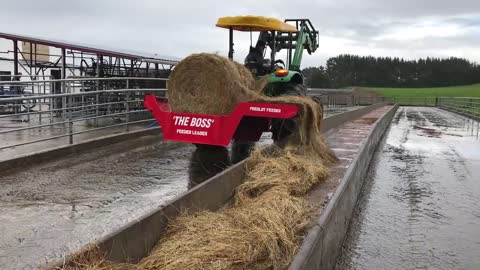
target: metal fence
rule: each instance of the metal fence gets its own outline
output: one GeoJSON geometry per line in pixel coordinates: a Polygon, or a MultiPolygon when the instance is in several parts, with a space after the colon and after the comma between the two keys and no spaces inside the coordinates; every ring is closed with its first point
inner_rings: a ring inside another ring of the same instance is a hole
{"type": "Polygon", "coordinates": [[[29,76],[23,75],[0,75],[0,97],[9,97],[19,95],[25,95],[40,94],[53,93],[51,81],[53,80],[53,77],[47,76],[43,76],[33,75],[29,76]]]}
{"type": "MultiPolygon", "coordinates": [[[[141,78],[78,78],[80,79],[50,80],[39,82],[35,87],[42,83],[61,84],[62,93],[34,94],[23,94],[0,98],[0,150],[48,141],[52,141],[59,144],[72,143],[77,142],[76,138],[94,137],[117,132],[125,132],[131,130],[147,129],[152,122],[152,115],[144,109],[143,104],[144,95],[150,93],[159,96],[165,96],[166,88],[130,88],[103,90],[92,90],[87,87],[85,82],[93,82],[99,85],[107,85],[113,81],[119,86],[131,86],[140,87],[134,82],[145,80],[141,78]]],[[[157,81],[166,84],[166,79],[154,78],[144,78],[150,81],[157,81]]]]}
{"type": "Polygon", "coordinates": [[[312,96],[316,96],[320,98],[325,107],[359,106],[366,106],[381,102],[388,102],[392,104],[398,103],[399,105],[406,106],[437,106],[438,102],[438,97],[387,97],[371,95],[372,96],[367,96],[351,94],[335,94],[319,95],[314,92],[310,92],[309,95],[312,96]]]}
{"type": "Polygon", "coordinates": [[[438,107],[455,112],[474,119],[480,120],[480,98],[460,97],[439,97],[438,100],[438,107]]]}
{"type": "Polygon", "coordinates": [[[381,102],[392,102],[392,99],[384,97],[378,96],[366,96],[344,95],[319,95],[313,92],[309,92],[308,95],[315,97],[320,100],[325,108],[345,107],[360,106],[365,106],[370,105],[381,102]]]}
{"type": "MultiPolygon", "coordinates": [[[[155,124],[150,113],[143,108],[143,98],[145,94],[150,93],[160,96],[166,96],[167,79],[159,78],[88,78],[82,77],[62,80],[2,81],[0,83],[0,150],[48,141],[58,142],[62,144],[73,143],[88,137],[95,137],[118,132],[146,129],[155,124]],[[7,90],[10,95],[1,95],[7,90]]],[[[314,90],[308,94],[317,97],[323,104],[325,108],[364,106],[382,102],[397,103],[401,105],[428,106],[436,106],[476,118],[480,118],[480,99],[476,98],[401,97],[364,96],[349,94],[318,95],[314,90]]]]}
{"type": "Polygon", "coordinates": [[[98,77],[71,77],[61,80],[57,80],[50,78],[45,79],[45,78],[33,76],[10,76],[0,75],[0,97],[6,97],[32,95],[69,93],[75,93],[101,90],[124,89],[139,89],[154,88],[152,89],[166,88],[166,79],[162,78],[126,77],[96,78],[98,77]]]}
{"type": "Polygon", "coordinates": [[[390,99],[392,103],[396,103],[402,106],[437,106],[438,102],[438,98],[433,96],[431,97],[411,97],[405,96],[407,97],[391,97],[390,99]]]}
{"type": "MultiPolygon", "coordinates": [[[[35,147],[41,143],[39,147],[67,144],[71,144],[83,140],[109,134],[136,130],[147,129],[156,124],[152,116],[143,106],[143,99],[145,94],[150,93],[160,96],[165,96],[167,79],[155,78],[87,78],[83,77],[60,80],[2,81],[0,85],[4,90],[9,88],[26,90],[30,89],[33,91],[19,91],[10,95],[4,95],[0,97],[0,150],[11,149],[28,146],[35,147]]],[[[383,99],[356,100],[343,96],[320,96],[326,108],[334,107],[364,105],[382,101],[383,99]]]]}

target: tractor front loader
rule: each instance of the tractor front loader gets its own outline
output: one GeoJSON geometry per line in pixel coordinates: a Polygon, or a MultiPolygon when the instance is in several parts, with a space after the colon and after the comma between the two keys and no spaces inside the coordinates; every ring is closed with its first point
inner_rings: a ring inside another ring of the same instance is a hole
{"type": "MultiPolygon", "coordinates": [[[[280,104],[249,102],[240,103],[234,111],[229,116],[211,115],[202,115],[185,113],[171,112],[167,100],[147,95],[145,99],[145,107],[151,111],[161,126],[165,139],[194,143],[197,147],[191,159],[190,174],[190,187],[202,182],[227,167],[232,163],[236,163],[248,157],[251,148],[255,142],[259,140],[262,132],[271,132],[273,141],[278,144],[285,140],[293,132],[297,129],[297,116],[298,108],[291,104],[280,104]],[[184,117],[208,119],[213,120],[208,128],[199,128],[186,131],[180,126],[175,126],[177,117],[184,117]],[[232,141],[232,154],[230,159],[225,147],[232,141]]],[[[311,55],[318,47],[318,33],[308,19],[288,19],[282,22],[278,19],[255,16],[238,16],[234,17],[223,17],[218,19],[216,26],[229,29],[229,48],[228,57],[233,61],[234,49],[233,35],[235,31],[250,32],[258,32],[258,39],[255,45],[250,44],[249,52],[245,59],[244,65],[259,79],[268,77],[268,83],[263,92],[266,96],[306,96],[306,89],[300,69],[304,49],[311,55]],[[286,60],[277,59],[276,54],[286,49],[286,60]],[[268,49],[271,55],[266,57],[268,49]]]]}

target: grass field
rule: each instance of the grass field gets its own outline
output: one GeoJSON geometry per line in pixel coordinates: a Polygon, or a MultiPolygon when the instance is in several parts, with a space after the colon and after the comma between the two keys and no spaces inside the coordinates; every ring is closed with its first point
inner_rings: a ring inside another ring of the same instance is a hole
{"type": "Polygon", "coordinates": [[[382,95],[386,97],[480,97],[480,84],[476,84],[472,85],[462,86],[446,87],[424,88],[378,88],[362,87],[356,89],[360,91],[365,91],[374,92],[378,94],[382,95]]]}

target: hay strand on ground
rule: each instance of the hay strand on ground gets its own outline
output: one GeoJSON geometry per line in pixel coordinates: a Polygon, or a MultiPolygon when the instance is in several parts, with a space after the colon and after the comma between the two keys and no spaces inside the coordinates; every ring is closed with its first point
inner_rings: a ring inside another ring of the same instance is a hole
{"type": "Polygon", "coordinates": [[[113,262],[105,259],[105,254],[98,247],[93,245],[89,245],[84,249],[76,254],[74,254],[67,264],[60,268],[64,270],[140,270],[141,268],[134,264],[113,262]]]}

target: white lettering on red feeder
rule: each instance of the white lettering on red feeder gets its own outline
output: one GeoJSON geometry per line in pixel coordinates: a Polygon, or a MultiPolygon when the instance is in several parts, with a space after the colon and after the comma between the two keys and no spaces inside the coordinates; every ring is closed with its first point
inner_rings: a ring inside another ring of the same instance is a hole
{"type": "Polygon", "coordinates": [[[267,108],[267,112],[277,113],[281,113],[281,109],[275,108],[267,108]]]}
{"type": "Polygon", "coordinates": [[[210,128],[213,123],[214,123],[214,119],[205,118],[201,118],[185,116],[173,116],[174,124],[174,125],[179,126],[186,126],[204,128],[210,128]]]}
{"type": "Polygon", "coordinates": [[[262,112],[279,113],[281,113],[281,109],[276,108],[260,107],[251,106],[249,111],[262,112]]]}
{"type": "Polygon", "coordinates": [[[202,118],[197,118],[193,117],[190,124],[191,127],[197,127],[206,128],[210,128],[211,125],[214,121],[214,119],[202,118]]]}
{"type": "Polygon", "coordinates": [[[208,132],[206,131],[193,131],[192,135],[193,133],[193,135],[202,136],[208,136],[208,132]]]}
{"type": "Polygon", "coordinates": [[[190,117],[186,116],[175,116],[173,117],[174,121],[174,125],[187,126],[189,125],[190,117]]]}
{"type": "Polygon", "coordinates": [[[179,134],[188,134],[186,135],[192,134],[192,130],[178,129],[175,131],[179,134]]]}
{"type": "Polygon", "coordinates": [[[208,136],[208,132],[206,131],[189,130],[187,129],[177,129],[176,132],[178,134],[188,135],[201,136],[208,136]]]}
{"type": "Polygon", "coordinates": [[[260,112],[264,112],[266,108],[257,107],[251,106],[250,109],[251,111],[260,112]]]}

